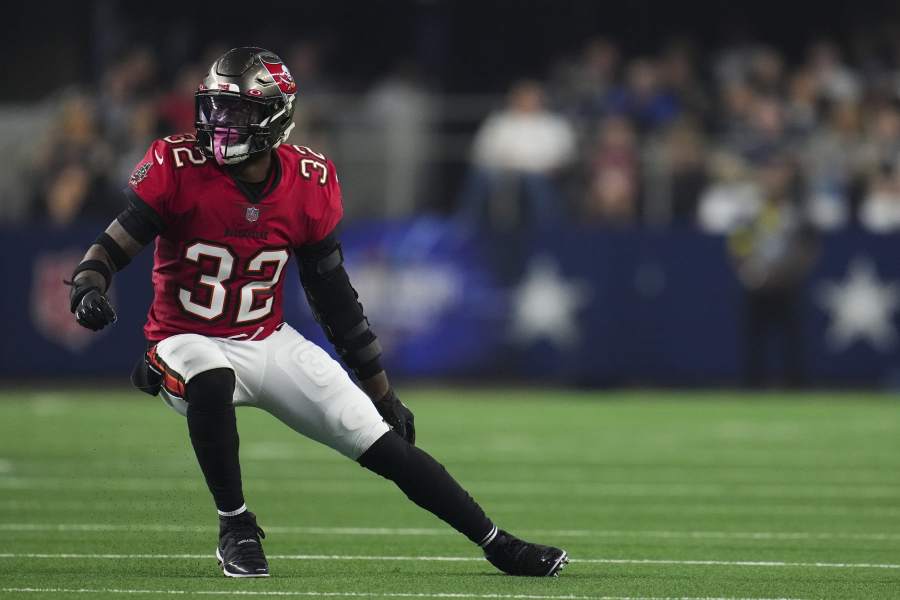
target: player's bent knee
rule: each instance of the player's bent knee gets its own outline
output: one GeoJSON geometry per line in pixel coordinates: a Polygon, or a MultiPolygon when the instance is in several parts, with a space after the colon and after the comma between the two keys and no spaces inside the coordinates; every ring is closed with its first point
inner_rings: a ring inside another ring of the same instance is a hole
{"type": "Polygon", "coordinates": [[[381,476],[394,481],[401,477],[405,471],[409,453],[412,446],[394,431],[389,430],[376,440],[358,457],[357,461],[360,465],[381,476]]]}
{"type": "Polygon", "coordinates": [[[231,405],[235,386],[235,378],[234,371],[230,368],[216,368],[196,374],[185,386],[185,399],[190,406],[202,406],[207,407],[231,405]]]}
{"type": "Polygon", "coordinates": [[[167,405],[183,416],[187,415],[188,407],[187,398],[187,387],[199,374],[218,369],[234,370],[231,363],[218,346],[209,338],[195,334],[179,334],[160,341],[153,349],[153,367],[164,373],[165,381],[170,381],[172,385],[164,385],[160,395],[167,405]]]}
{"type": "Polygon", "coordinates": [[[195,334],[181,334],[167,338],[156,345],[156,354],[165,363],[165,367],[182,379],[185,385],[197,375],[206,371],[222,368],[233,369],[231,363],[222,351],[210,338],[195,334]]]}

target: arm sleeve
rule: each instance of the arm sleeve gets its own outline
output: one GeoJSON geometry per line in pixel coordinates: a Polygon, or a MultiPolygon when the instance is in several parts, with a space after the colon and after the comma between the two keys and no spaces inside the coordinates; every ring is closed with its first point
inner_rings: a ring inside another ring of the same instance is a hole
{"type": "Polygon", "coordinates": [[[138,162],[129,179],[126,194],[129,198],[136,197],[156,214],[163,226],[169,223],[172,214],[171,207],[176,188],[176,181],[174,160],[170,146],[164,140],[157,140],[149,148],[142,159],[138,162]]]}
{"type": "Polygon", "coordinates": [[[375,335],[371,330],[362,306],[343,266],[343,256],[340,244],[333,234],[329,234],[325,238],[314,244],[305,245],[295,249],[302,284],[314,316],[346,365],[350,368],[360,381],[375,375],[383,370],[380,363],[381,347],[375,335]]]}

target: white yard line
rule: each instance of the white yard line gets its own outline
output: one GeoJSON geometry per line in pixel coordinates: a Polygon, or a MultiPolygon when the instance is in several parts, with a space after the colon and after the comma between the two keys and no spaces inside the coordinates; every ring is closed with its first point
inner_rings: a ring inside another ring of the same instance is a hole
{"type": "Polygon", "coordinates": [[[352,591],[338,592],[255,590],[184,590],[164,589],[160,590],[108,588],[0,588],[0,592],[9,593],[42,593],[133,594],[188,595],[286,596],[317,597],[372,597],[395,598],[470,598],[490,600],[798,600],[800,599],[782,598],[682,597],[658,597],[561,595],[514,594],[484,594],[437,592],[404,593],[400,592],[356,592],[352,591]]]}
{"type": "MultiPolygon", "coordinates": [[[[567,484],[558,482],[486,481],[468,481],[467,485],[480,494],[533,494],[602,497],[685,497],[814,498],[818,500],[842,498],[855,499],[900,499],[900,485],[852,485],[788,484],[671,483],[659,482],[583,482],[567,484]]],[[[205,490],[202,478],[144,477],[53,477],[11,476],[0,475],[0,489],[13,490],[29,490],[33,489],[64,490],[167,492],[171,490],[205,490]]],[[[264,491],[301,490],[307,494],[331,494],[337,492],[342,494],[363,495],[394,494],[393,488],[380,481],[368,479],[335,480],[325,479],[287,480],[266,478],[253,481],[253,489],[264,491]]]]}
{"type": "MultiPolygon", "coordinates": [[[[690,560],[666,559],[581,558],[572,558],[571,563],[588,564],[676,565],[697,566],[785,567],[819,568],[840,569],[900,569],[900,564],[880,563],[851,563],[760,561],[690,560]]],[[[0,553],[0,559],[30,558],[35,559],[78,559],[82,560],[105,559],[117,560],[122,559],[154,559],[158,560],[177,559],[209,559],[211,554],[104,554],[82,553],[0,553]]],[[[431,556],[388,556],[366,555],[270,555],[269,559],[282,560],[331,560],[354,561],[417,561],[440,562],[479,562],[485,559],[478,557],[431,556]]]]}
{"type": "MultiPolygon", "coordinates": [[[[770,515],[789,516],[851,516],[855,519],[865,518],[900,517],[900,507],[869,506],[862,513],[858,507],[811,504],[772,504],[758,499],[754,504],[731,504],[723,505],[701,504],[654,504],[608,501],[590,506],[590,514],[615,513],[663,514],[696,515],[745,515],[757,517],[770,515]]],[[[39,512],[60,512],[89,511],[92,515],[102,511],[111,511],[121,514],[140,513],[145,514],[159,508],[158,501],[125,499],[119,501],[99,500],[75,500],[45,495],[16,500],[0,499],[0,510],[39,512]]],[[[523,509],[533,510],[533,502],[525,500],[518,502],[503,500],[490,503],[496,512],[513,513],[523,509]]],[[[580,506],[572,506],[569,510],[585,512],[580,506]]],[[[199,486],[196,491],[206,491],[199,486]]]]}
{"type": "MultiPolygon", "coordinates": [[[[523,529],[523,534],[565,537],[605,537],[679,539],[688,539],[786,541],[823,540],[900,541],[900,533],[807,532],[759,532],[640,530],[560,529],[523,529]]],[[[45,523],[0,523],[0,531],[29,532],[137,532],[192,533],[210,532],[218,529],[214,526],[201,526],[154,524],[118,524],[84,523],[59,524],[45,523]]],[[[270,533],[317,535],[360,536],[433,536],[456,535],[450,528],[402,528],[283,526],[265,526],[270,533]]]]}
{"type": "MultiPolygon", "coordinates": [[[[626,481],[634,478],[636,473],[644,473],[646,480],[661,483],[679,483],[696,478],[700,472],[720,483],[732,485],[758,485],[762,482],[773,485],[792,485],[813,483],[817,485],[883,485],[896,474],[893,468],[877,468],[861,465],[854,467],[833,467],[818,465],[716,465],[690,464],[677,466],[646,464],[569,464],[564,466],[544,465],[538,467],[552,472],[548,477],[542,477],[541,484],[579,484],[589,479],[611,481],[626,481]],[[795,476],[795,471],[802,471],[805,478],[812,471],[825,473],[811,481],[803,481],[795,476]]],[[[105,473],[108,478],[128,477],[134,475],[136,463],[147,463],[148,459],[123,458],[109,459],[87,459],[82,456],[70,457],[44,457],[12,460],[0,456],[0,474],[15,474],[16,466],[21,474],[47,472],[46,464],[51,464],[53,471],[65,473],[67,466],[105,473]]],[[[309,457],[302,452],[280,452],[270,457],[253,456],[241,446],[241,461],[283,461],[310,473],[331,472],[322,465],[343,465],[343,460],[304,463],[309,457]]],[[[183,470],[186,465],[184,458],[154,459],[151,462],[161,476],[183,470]]],[[[533,480],[508,476],[525,468],[504,462],[502,472],[506,474],[505,481],[533,484],[533,480]]],[[[454,466],[454,471],[461,475],[483,473],[483,466],[479,462],[477,470],[463,461],[454,466]]],[[[318,476],[317,480],[336,481],[318,476]]]]}

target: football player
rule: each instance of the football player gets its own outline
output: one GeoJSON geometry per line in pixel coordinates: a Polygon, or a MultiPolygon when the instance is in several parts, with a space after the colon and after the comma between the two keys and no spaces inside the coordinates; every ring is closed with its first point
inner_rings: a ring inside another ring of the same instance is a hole
{"type": "Polygon", "coordinates": [[[284,144],[291,130],[297,85],[278,55],[257,47],[234,48],[215,61],[196,93],[196,133],[169,136],[153,143],[130,176],[127,206],[90,247],[71,278],[71,309],[80,325],[97,331],[117,320],[106,294],[114,275],[154,239],[153,297],[144,331],[149,346],[131,377],[137,388],[160,397],[186,418],[191,442],[219,514],[219,537],[216,556],[226,577],[266,577],[270,572],[261,541],[265,536],[243,499],[235,405],[250,405],[266,410],[297,432],[330,447],[394,483],[416,504],[436,515],[480,547],[494,567],[512,575],[555,576],[569,560],[564,550],[523,541],[498,528],[441,464],[415,445],[414,416],[394,392],[380,362],[381,349],[343,266],[343,254],[334,230],[342,216],[341,191],[333,162],[308,147],[284,144]],[[305,293],[316,318],[357,382],[329,355],[282,320],[284,272],[292,254],[296,259],[305,293]]]}

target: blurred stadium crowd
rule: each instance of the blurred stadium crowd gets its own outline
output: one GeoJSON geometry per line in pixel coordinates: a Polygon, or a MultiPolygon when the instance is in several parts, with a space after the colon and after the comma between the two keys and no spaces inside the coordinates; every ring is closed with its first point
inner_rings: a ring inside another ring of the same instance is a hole
{"type": "MultiPolygon", "coordinates": [[[[505,97],[448,95],[435,92],[410,64],[402,64],[362,93],[351,94],[323,68],[323,48],[311,41],[279,49],[300,86],[296,129],[291,140],[331,152],[342,171],[349,216],[400,217],[431,210],[506,227],[567,221],[629,227],[687,225],[722,234],[753,218],[772,212],[785,222],[803,222],[825,231],[856,224],[878,233],[900,229],[900,35],[854,40],[852,45],[825,38],[811,43],[800,60],[789,60],[778,48],[743,40],[701,55],[691,38],[673,40],[653,55],[627,55],[612,38],[590,38],[577,56],[561,57],[543,78],[515,82],[505,97]],[[446,200],[428,199],[438,187],[446,200]],[[458,164],[448,179],[446,164],[458,164]]],[[[177,72],[164,72],[152,47],[139,47],[123,55],[94,81],[55,91],[32,121],[43,134],[31,145],[12,134],[19,164],[0,169],[4,184],[5,221],[47,220],[62,225],[83,218],[109,218],[120,204],[120,189],[154,137],[193,129],[193,92],[205,68],[224,47],[210,47],[196,62],[184,64],[177,72]]],[[[7,110],[2,121],[14,130],[21,118],[7,110]]]]}

